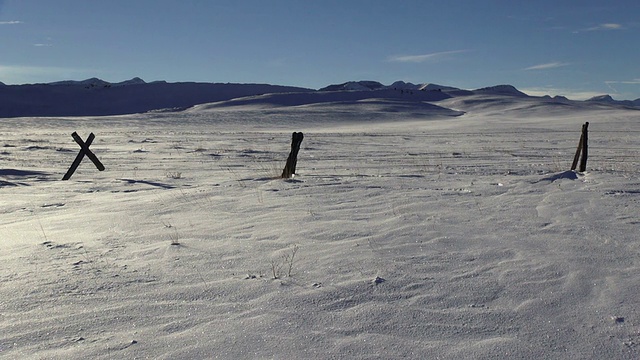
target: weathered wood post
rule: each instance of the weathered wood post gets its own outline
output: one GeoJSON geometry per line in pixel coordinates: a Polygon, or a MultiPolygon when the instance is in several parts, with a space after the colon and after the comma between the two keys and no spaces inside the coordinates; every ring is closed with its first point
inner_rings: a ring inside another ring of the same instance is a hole
{"type": "Polygon", "coordinates": [[[574,158],[572,165],[571,170],[576,170],[577,164],[580,159],[580,166],[579,171],[583,173],[586,169],[586,166],[588,154],[588,129],[589,121],[582,125],[582,131],[580,139],[574,158]]]}
{"type": "Polygon", "coordinates": [[[104,171],[105,167],[93,153],[89,148],[96,136],[91,132],[85,143],[80,136],[75,132],[71,134],[73,138],[78,144],[81,148],[79,152],[71,166],[67,172],[64,176],[62,180],[68,180],[73,174],[81,162],[85,155],[91,160],[99,171],[104,171]]]}
{"type": "Polygon", "coordinates": [[[583,125],[582,130],[582,153],[580,161],[580,166],[579,171],[582,172],[586,171],[586,167],[588,155],[588,128],[589,122],[587,122],[583,125]]]}
{"type": "Polygon", "coordinates": [[[290,178],[296,173],[297,158],[300,146],[304,136],[302,132],[293,132],[292,137],[291,150],[281,176],[281,178],[290,178]]]}
{"type": "Polygon", "coordinates": [[[581,135],[578,146],[576,152],[574,156],[573,162],[571,168],[572,171],[575,171],[577,167],[581,152],[582,152],[583,135],[581,135]]]}

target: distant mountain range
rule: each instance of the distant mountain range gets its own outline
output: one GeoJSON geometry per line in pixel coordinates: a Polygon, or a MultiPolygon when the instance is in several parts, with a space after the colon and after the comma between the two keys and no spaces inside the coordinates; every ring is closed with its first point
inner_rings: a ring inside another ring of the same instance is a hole
{"type": "Polygon", "coordinates": [[[609,95],[602,95],[594,97],[593,97],[585,101],[604,103],[621,105],[633,107],[639,107],[640,109],[640,98],[632,101],[633,100],[615,100],[609,95]]]}
{"type": "MultiPolygon", "coordinates": [[[[273,106],[295,106],[316,103],[360,101],[375,98],[400,99],[407,101],[406,94],[417,95],[411,98],[414,102],[435,102],[450,98],[474,95],[490,95],[536,99],[556,103],[570,103],[574,101],[561,96],[531,97],[510,85],[500,85],[473,90],[467,90],[436,84],[415,84],[399,81],[387,86],[375,81],[354,81],[330,85],[319,90],[297,87],[262,84],[207,83],[187,82],[169,83],[164,81],[146,82],[138,77],[118,83],[112,83],[96,78],[79,81],[63,81],[46,84],[6,85],[0,82],[0,117],[93,116],[117,115],[157,111],[177,111],[201,104],[215,103],[212,107],[234,106],[259,102],[273,106]]],[[[640,108],[640,99],[619,101],[615,100],[608,95],[602,95],[585,101],[585,102],[617,107],[640,108]]]]}
{"type": "Polygon", "coordinates": [[[0,85],[0,117],[88,116],[117,115],[155,111],[165,109],[178,110],[204,103],[228,100],[240,97],[269,93],[294,92],[310,92],[315,90],[305,88],[262,84],[235,84],[186,82],[170,83],[159,81],[148,83],[139,78],[117,83],[111,83],[95,78],[82,81],[64,81],[46,84],[10,85],[0,85]]]}
{"type": "MultiPolygon", "coordinates": [[[[530,96],[509,85],[500,85],[473,90],[465,90],[453,87],[429,83],[421,84],[416,84],[399,81],[387,86],[375,81],[351,81],[346,83],[330,85],[317,91],[359,91],[372,90],[391,89],[415,91],[442,91],[458,95],[468,95],[482,93],[487,93],[517,96],[530,96]]],[[[584,101],[612,104],[633,107],[640,107],[640,98],[635,100],[615,100],[609,95],[600,95],[584,101]]],[[[563,96],[546,96],[543,98],[559,100],[570,100],[563,96]]]]}

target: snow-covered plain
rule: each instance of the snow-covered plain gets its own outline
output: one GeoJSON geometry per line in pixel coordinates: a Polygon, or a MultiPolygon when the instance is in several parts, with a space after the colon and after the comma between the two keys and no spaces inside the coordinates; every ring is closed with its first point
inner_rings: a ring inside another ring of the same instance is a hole
{"type": "Polygon", "coordinates": [[[183,112],[83,118],[17,118],[0,120],[0,262],[0,358],[15,359],[468,359],[511,358],[640,359],[640,178],[640,111],[587,104],[567,105],[500,95],[478,95],[438,101],[428,106],[391,99],[370,99],[289,106],[260,106],[244,100],[237,106],[199,106],[183,112]],[[97,135],[91,148],[108,170],[99,173],[86,157],[71,181],[60,181],[79,149],[70,135],[75,130],[85,139],[91,131],[97,135]],[[590,121],[590,157],[586,173],[568,173],[584,121],[590,121]],[[292,131],[304,132],[296,178],[277,179],[287,157],[292,131]]]}

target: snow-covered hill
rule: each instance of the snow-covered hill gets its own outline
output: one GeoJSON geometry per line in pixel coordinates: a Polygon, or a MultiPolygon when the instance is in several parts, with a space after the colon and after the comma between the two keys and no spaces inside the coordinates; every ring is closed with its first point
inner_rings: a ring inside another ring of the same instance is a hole
{"type": "Polygon", "coordinates": [[[640,98],[632,101],[630,100],[617,100],[613,99],[610,95],[599,95],[601,96],[596,96],[591,98],[585,101],[593,102],[610,104],[614,104],[632,107],[639,107],[640,109],[640,98]]]}
{"type": "MultiPolygon", "coordinates": [[[[443,92],[425,92],[417,91],[412,93],[389,89],[381,89],[373,91],[368,90],[350,91],[322,91],[299,93],[287,93],[269,94],[239,98],[232,100],[196,106],[194,111],[227,109],[231,107],[236,108],[270,108],[300,106],[341,105],[346,106],[379,104],[388,108],[393,107],[411,107],[415,109],[425,108],[434,109],[438,107],[431,103],[449,98],[450,96],[443,92]]],[[[442,109],[449,111],[451,109],[442,109]]]]}
{"type": "Polygon", "coordinates": [[[498,85],[494,86],[478,89],[473,91],[474,93],[485,94],[495,94],[515,96],[526,97],[528,95],[520,91],[511,85],[498,85]]]}
{"type": "Polygon", "coordinates": [[[414,84],[410,82],[401,81],[397,81],[389,85],[383,85],[381,82],[364,80],[365,81],[351,81],[339,84],[333,84],[323,88],[319,89],[319,91],[371,91],[387,89],[416,91],[420,90],[425,91],[432,91],[436,90],[441,91],[457,91],[462,89],[454,87],[428,83],[420,84],[414,84]]]}
{"type": "Polygon", "coordinates": [[[319,91],[359,91],[378,90],[386,87],[384,85],[376,81],[350,81],[340,84],[335,84],[319,89],[319,91]]]}
{"type": "Polygon", "coordinates": [[[533,113],[537,114],[541,110],[553,114],[628,107],[615,102],[576,101],[560,96],[551,97],[547,96],[540,97],[530,96],[509,85],[499,85],[473,90],[466,90],[434,84],[413,84],[399,81],[387,86],[371,81],[361,81],[327,86],[319,91],[300,93],[280,93],[246,97],[195,106],[188,112],[198,112],[240,110],[271,109],[287,107],[302,107],[319,110],[328,106],[338,105],[345,111],[387,112],[392,111],[406,111],[425,119],[442,116],[459,116],[465,113],[508,114],[522,116],[533,113]]]}
{"type": "MultiPolygon", "coordinates": [[[[179,111],[198,105],[197,110],[210,110],[232,107],[270,108],[292,106],[317,106],[336,103],[353,106],[378,104],[373,109],[385,111],[392,109],[398,111],[413,107],[417,112],[432,111],[439,114],[447,113],[456,116],[466,107],[493,106],[501,102],[513,102],[515,97],[526,101],[528,106],[551,106],[577,103],[562,97],[531,97],[510,85],[499,85],[470,90],[430,83],[415,84],[398,80],[388,86],[376,81],[353,81],[331,85],[318,90],[296,87],[264,84],[202,83],[189,82],[171,83],[160,81],[148,83],[138,77],[118,83],[112,83],[96,78],[79,81],[63,81],[47,84],[11,85],[0,85],[0,118],[18,117],[73,116],[98,116],[130,114],[164,110],[179,111]],[[457,99],[446,103],[434,103],[452,98],[457,99]],[[449,108],[443,105],[453,105],[449,108]]],[[[633,101],[617,101],[606,95],[586,101],[592,107],[640,107],[640,99],[633,101]]]]}
{"type": "Polygon", "coordinates": [[[96,116],[130,114],[170,108],[186,108],[198,104],[227,100],[240,97],[269,93],[290,92],[308,92],[313,90],[304,88],[263,84],[233,84],[185,82],[181,83],[154,82],[148,83],[138,78],[118,83],[110,83],[100,79],[93,78],[82,81],[65,81],[47,84],[10,85],[0,87],[0,117],[83,116],[96,116]]]}

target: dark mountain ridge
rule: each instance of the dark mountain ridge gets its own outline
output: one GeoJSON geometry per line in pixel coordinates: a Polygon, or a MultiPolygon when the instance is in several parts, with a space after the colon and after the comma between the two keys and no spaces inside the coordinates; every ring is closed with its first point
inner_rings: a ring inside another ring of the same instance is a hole
{"type": "Polygon", "coordinates": [[[187,82],[181,83],[153,82],[147,83],[138,78],[119,83],[111,83],[95,78],[82,81],[65,81],[47,84],[8,85],[0,86],[0,117],[88,116],[117,115],[146,112],[154,110],[173,108],[187,108],[198,104],[228,100],[241,97],[271,93],[292,92],[310,92],[315,90],[305,88],[262,84],[235,84],[187,82]]]}
{"type": "Polygon", "coordinates": [[[489,101],[488,97],[500,97],[538,100],[546,104],[571,104],[586,103],[601,106],[640,108],[640,99],[632,101],[616,101],[608,95],[598,96],[583,102],[570,100],[561,96],[536,97],[527,95],[510,85],[499,85],[473,90],[467,90],[430,83],[420,84],[398,81],[388,86],[376,81],[353,81],[331,85],[318,90],[297,87],[261,84],[211,83],[186,82],[170,83],[163,81],[147,82],[137,77],[126,81],[112,83],[96,78],[79,81],[68,80],[46,84],[9,85],[0,83],[0,118],[17,117],[88,116],[120,115],[165,110],[177,111],[202,104],[210,104],[214,108],[249,105],[266,107],[295,106],[323,103],[347,103],[360,102],[369,99],[384,99],[418,105],[436,102],[451,98],[469,99],[465,103],[489,101]],[[470,95],[483,99],[470,99],[470,95]]]}

